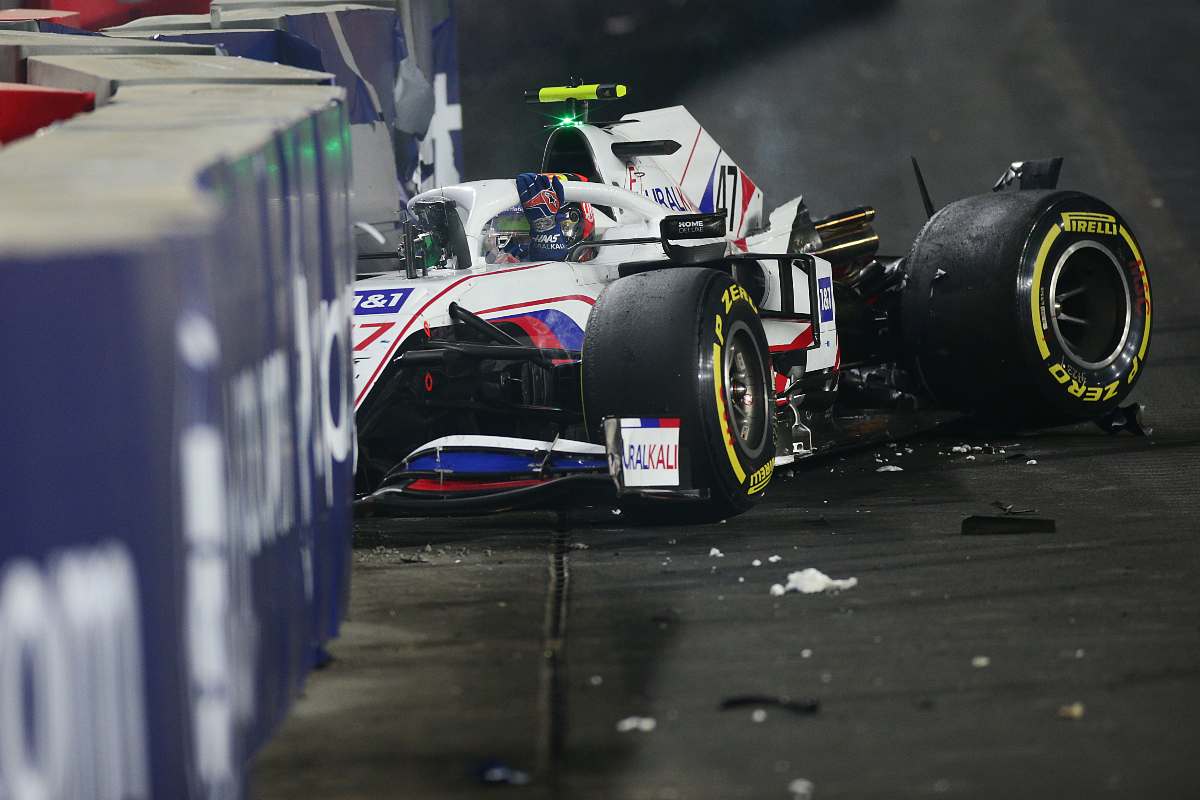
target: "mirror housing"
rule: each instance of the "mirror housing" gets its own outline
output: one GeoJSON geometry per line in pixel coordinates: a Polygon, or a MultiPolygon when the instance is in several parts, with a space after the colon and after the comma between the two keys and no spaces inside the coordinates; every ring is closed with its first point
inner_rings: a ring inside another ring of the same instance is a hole
{"type": "Polygon", "coordinates": [[[689,239],[724,238],[726,234],[726,216],[723,212],[711,213],[670,215],[663,218],[660,224],[660,232],[663,239],[689,239]]]}
{"type": "Polygon", "coordinates": [[[727,248],[726,236],[726,217],[724,213],[668,215],[660,221],[660,233],[663,250],[671,261],[678,264],[693,264],[717,260],[725,257],[727,248]],[[676,244],[672,240],[680,241],[693,240],[706,240],[703,244],[686,245],[676,244]]]}

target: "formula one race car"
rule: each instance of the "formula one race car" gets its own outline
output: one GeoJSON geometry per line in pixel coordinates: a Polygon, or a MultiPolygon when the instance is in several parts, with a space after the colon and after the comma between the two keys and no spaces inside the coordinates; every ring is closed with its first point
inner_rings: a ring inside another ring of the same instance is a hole
{"type": "Polygon", "coordinates": [[[756,185],[682,106],[639,112],[609,123],[588,123],[586,101],[625,95],[625,86],[592,84],[538,90],[532,100],[570,103],[570,110],[550,132],[539,173],[442,187],[413,197],[398,237],[395,270],[362,275],[356,285],[354,362],[361,512],[384,514],[486,513],[519,507],[608,506],[693,518],[716,518],[745,511],[767,490],[776,467],[836,448],[912,432],[952,413],[990,424],[1027,428],[1101,419],[1115,412],[1144,368],[1152,323],[1149,281],[1137,241],[1116,210],[1089,195],[1055,189],[1061,159],[1013,163],[992,192],[957,201],[934,213],[921,186],[931,217],[904,257],[879,256],[873,208],[860,207],[813,222],[801,197],[766,213],[756,185]]]}

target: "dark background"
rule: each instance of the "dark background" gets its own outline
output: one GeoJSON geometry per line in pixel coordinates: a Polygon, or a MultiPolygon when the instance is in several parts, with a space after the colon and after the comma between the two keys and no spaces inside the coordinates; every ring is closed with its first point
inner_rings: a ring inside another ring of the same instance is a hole
{"type": "Polygon", "coordinates": [[[904,253],[924,217],[907,158],[919,157],[936,204],[987,190],[1011,160],[1064,155],[1063,186],[1096,193],[1126,216],[1143,245],[1152,285],[1154,323],[1148,367],[1133,396],[1145,404],[1153,438],[1109,437],[1085,425],[990,442],[1027,457],[950,454],[951,445],[988,445],[990,436],[944,429],[910,442],[912,454],[877,448],[779,473],[761,507],[726,524],[657,530],[609,524],[568,534],[589,549],[570,550],[565,638],[547,638],[553,520],[536,514],[465,521],[412,520],[358,525],[353,611],[332,667],[312,679],[305,699],[258,765],[256,792],[261,797],[473,797],[497,791],[480,783],[478,768],[497,761],[531,773],[531,784],[498,791],[525,798],[786,798],[793,778],[813,780],[816,798],[1167,798],[1195,796],[1200,780],[1200,267],[1197,77],[1200,73],[1200,5],[1195,2],[700,2],[458,3],[467,177],[500,177],[540,166],[539,110],[522,103],[522,89],[580,79],[627,82],[631,94],[612,113],[683,103],[764,189],[767,211],[802,192],[816,215],[864,203],[877,205],[884,252],[904,253]],[[1054,534],[967,537],[959,532],[964,515],[996,513],[996,501],[1055,519],[1054,534]],[[770,598],[768,586],[807,566],[861,583],[843,594],[770,598]],[[763,723],[718,704],[738,693],[817,698],[820,712],[802,717],[769,706],[763,723]],[[617,733],[615,722],[633,714],[657,719],[653,733],[617,733]],[[558,644],[557,682],[548,680],[546,652],[558,644]],[[1062,720],[1058,709],[1082,702],[1082,719],[1062,720]],[[878,457],[905,471],[877,474],[878,457]]]}

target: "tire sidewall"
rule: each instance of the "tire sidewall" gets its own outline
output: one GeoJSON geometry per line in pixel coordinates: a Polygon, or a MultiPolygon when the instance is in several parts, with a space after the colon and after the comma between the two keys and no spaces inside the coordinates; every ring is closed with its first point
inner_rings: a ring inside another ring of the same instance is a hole
{"type": "Polygon", "coordinates": [[[715,498],[724,496],[735,508],[745,508],[761,496],[773,477],[775,449],[769,348],[757,310],[747,290],[727,277],[720,274],[710,285],[703,297],[699,314],[697,381],[696,395],[698,403],[696,426],[701,439],[693,443],[693,452],[699,448],[707,455],[706,474],[695,474],[694,479],[708,484],[715,498]],[[725,362],[732,342],[741,333],[748,334],[754,343],[762,384],[758,389],[764,417],[764,429],[753,446],[747,447],[734,433],[732,415],[726,396],[725,362]]]}
{"type": "Polygon", "coordinates": [[[1024,330],[1024,348],[1040,394],[1056,411],[1077,418],[1097,417],[1116,406],[1137,381],[1148,353],[1152,310],[1149,279],[1138,242],[1126,222],[1108,205],[1089,196],[1075,193],[1054,198],[1036,219],[1026,241],[1019,275],[1016,312],[1019,327],[1024,330]],[[1068,253],[1081,247],[1096,248],[1111,258],[1120,269],[1127,289],[1128,327],[1112,361],[1102,366],[1089,366],[1067,350],[1051,322],[1051,282],[1056,269],[1068,253]]]}

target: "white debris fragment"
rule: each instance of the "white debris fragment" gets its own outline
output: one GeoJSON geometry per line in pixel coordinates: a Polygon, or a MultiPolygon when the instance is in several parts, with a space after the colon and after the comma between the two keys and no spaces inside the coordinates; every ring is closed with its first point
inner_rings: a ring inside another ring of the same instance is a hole
{"type": "Polygon", "coordinates": [[[879,467],[875,470],[877,473],[890,472],[898,472],[903,471],[903,468],[895,465],[884,465],[879,467]]]}
{"type": "Polygon", "coordinates": [[[738,582],[740,583],[744,583],[745,580],[744,577],[740,576],[738,578],[738,582]]]}
{"type": "Polygon", "coordinates": [[[751,563],[753,567],[759,567],[762,565],[762,561],[759,559],[754,559],[751,563]]]}
{"type": "Polygon", "coordinates": [[[770,588],[770,595],[774,597],[778,597],[784,595],[786,591],[784,586],[781,584],[773,584],[770,588]]]}
{"type": "Polygon", "coordinates": [[[1082,659],[1085,655],[1085,651],[1082,649],[1076,649],[1074,652],[1074,657],[1077,659],[1082,659]]]}
{"type": "Polygon", "coordinates": [[[810,648],[805,648],[801,650],[801,657],[805,659],[812,657],[813,652],[810,648]]]}
{"type": "Polygon", "coordinates": [[[789,784],[788,789],[792,796],[792,800],[813,800],[815,786],[812,781],[798,777],[789,784]]]}
{"type": "Polygon", "coordinates": [[[968,453],[972,450],[969,445],[964,444],[951,447],[951,452],[956,453],[968,453]]]}
{"type": "Polygon", "coordinates": [[[576,550],[586,550],[591,548],[588,544],[581,542],[573,542],[568,545],[569,549],[576,550]]]}
{"type": "Polygon", "coordinates": [[[858,583],[857,578],[834,579],[814,568],[807,568],[800,571],[789,573],[786,586],[776,584],[771,587],[771,594],[776,597],[788,592],[796,592],[806,594],[810,594],[833,590],[845,590],[855,587],[858,583]]]}
{"type": "Polygon", "coordinates": [[[526,785],[530,779],[528,773],[515,769],[503,764],[496,764],[485,769],[481,776],[484,783],[493,784],[526,785]]]}
{"type": "Polygon", "coordinates": [[[974,452],[982,452],[983,448],[980,446],[974,446],[970,449],[974,452]]]}
{"type": "Polygon", "coordinates": [[[597,674],[590,676],[589,680],[589,684],[593,686],[599,686],[603,684],[603,676],[597,674]]]}
{"type": "Polygon", "coordinates": [[[1036,459],[1029,459],[1025,462],[1026,464],[1027,465],[1037,465],[1038,463],[1036,459]]]}
{"type": "Polygon", "coordinates": [[[972,657],[971,664],[974,668],[987,668],[990,664],[990,659],[988,656],[980,655],[972,657]]]}
{"type": "Polygon", "coordinates": [[[977,458],[973,455],[969,455],[964,459],[967,461],[975,461],[976,459],[977,458]]]}
{"type": "Polygon", "coordinates": [[[724,557],[724,553],[714,546],[713,548],[711,548],[709,553],[709,557],[722,558],[724,557]]]}
{"type": "Polygon", "coordinates": [[[1070,720],[1078,720],[1083,718],[1086,710],[1083,703],[1077,701],[1070,704],[1060,706],[1056,714],[1060,718],[1070,720]]]}
{"type": "Polygon", "coordinates": [[[657,724],[655,719],[651,717],[647,717],[631,716],[618,721],[616,725],[617,732],[624,733],[635,731],[642,732],[650,732],[656,729],[657,724]]]}
{"type": "Polygon", "coordinates": [[[767,559],[771,563],[776,563],[782,560],[780,555],[772,555],[767,559]]]}
{"type": "Polygon", "coordinates": [[[765,721],[767,717],[767,712],[762,708],[752,710],[751,718],[754,723],[761,723],[765,721]]]}

